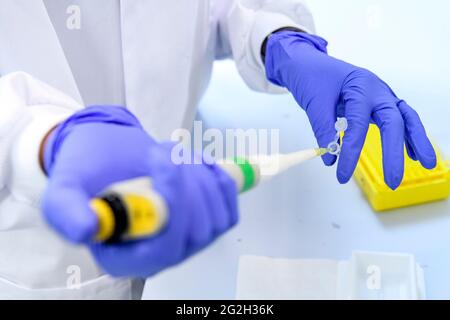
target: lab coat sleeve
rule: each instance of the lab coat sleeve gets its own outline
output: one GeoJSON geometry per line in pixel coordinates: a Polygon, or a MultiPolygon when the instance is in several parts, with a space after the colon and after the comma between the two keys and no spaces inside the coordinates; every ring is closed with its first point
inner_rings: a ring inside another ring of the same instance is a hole
{"type": "Polygon", "coordinates": [[[240,74],[250,88],[257,91],[273,93],[282,93],[287,91],[272,84],[267,80],[263,63],[261,57],[261,47],[265,39],[273,32],[284,27],[295,27],[309,33],[315,33],[315,28],[312,15],[302,0],[216,0],[216,10],[219,16],[216,58],[224,58],[229,52],[235,61],[240,74]]]}
{"type": "Polygon", "coordinates": [[[46,183],[46,178],[39,165],[39,149],[42,141],[48,131],[82,106],[64,94],[23,72],[16,72],[0,77],[0,188],[7,188],[18,201],[23,201],[33,205],[38,205],[46,183]]]}

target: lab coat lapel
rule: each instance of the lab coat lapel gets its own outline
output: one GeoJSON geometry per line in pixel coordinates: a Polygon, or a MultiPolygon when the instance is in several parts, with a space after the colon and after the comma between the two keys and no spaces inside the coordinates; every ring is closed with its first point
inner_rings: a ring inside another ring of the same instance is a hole
{"type": "Polygon", "coordinates": [[[159,139],[168,139],[175,128],[186,127],[186,113],[194,111],[186,109],[190,98],[189,91],[190,78],[192,73],[192,49],[196,44],[192,43],[195,38],[196,26],[196,19],[200,1],[184,0],[135,0],[131,1],[121,0],[121,21],[125,84],[127,107],[137,115],[149,133],[159,139]]]}
{"type": "Polygon", "coordinates": [[[2,0],[0,3],[0,46],[6,49],[0,50],[0,74],[3,75],[10,72],[17,71],[24,71],[66,93],[82,104],[82,99],[58,38],[48,14],[45,6],[42,0],[2,0]]]}

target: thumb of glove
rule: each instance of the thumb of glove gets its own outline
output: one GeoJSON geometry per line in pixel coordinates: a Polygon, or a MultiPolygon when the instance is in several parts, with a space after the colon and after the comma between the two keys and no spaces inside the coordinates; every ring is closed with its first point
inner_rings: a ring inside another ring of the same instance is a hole
{"type": "Polygon", "coordinates": [[[57,230],[63,237],[72,242],[77,243],[87,243],[91,242],[95,235],[98,227],[98,221],[96,216],[90,207],[90,198],[84,189],[75,182],[62,176],[56,176],[51,179],[49,183],[43,198],[42,205],[43,212],[47,222],[57,230]]]}

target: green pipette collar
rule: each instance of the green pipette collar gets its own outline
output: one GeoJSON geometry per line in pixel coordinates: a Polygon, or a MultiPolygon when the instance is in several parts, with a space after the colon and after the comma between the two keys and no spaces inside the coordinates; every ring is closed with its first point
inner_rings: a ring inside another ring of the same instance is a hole
{"type": "Polygon", "coordinates": [[[247,159],[243,158],[236,157],[235,159],[234,157],[234,163],[239,166],[243,175],[244,179],[242,189],[240,192],[245,192],[249,190],[254,186],[255,182],[255,173],[253,167],[247,159]]]}

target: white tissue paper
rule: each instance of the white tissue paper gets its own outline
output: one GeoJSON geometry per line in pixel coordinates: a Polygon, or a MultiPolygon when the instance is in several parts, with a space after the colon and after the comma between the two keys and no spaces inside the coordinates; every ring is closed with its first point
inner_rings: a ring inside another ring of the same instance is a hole
{"type": "Polygon", "coordinates": [[[244,256],[240,257],[237,285],[237,299],[250,300],[303,300],[368,299],[385,300],[398,299],[425,299],[424,275],[422,269],[415,261],[414,256],[407,254],[354,252],[349,261],[344,261],[317,259],[284,259],[254,256],[244,256]]]}

